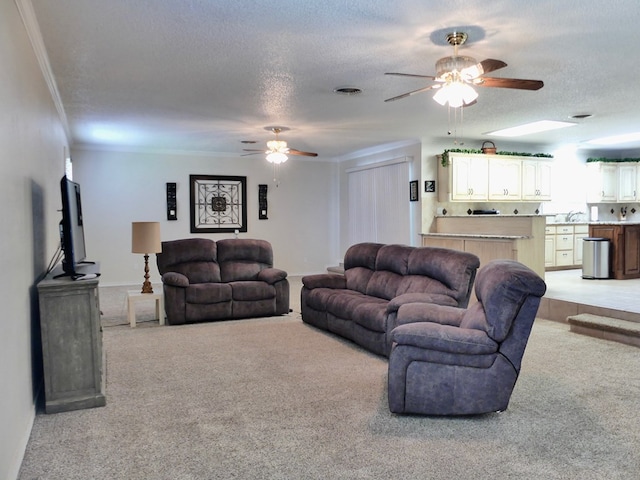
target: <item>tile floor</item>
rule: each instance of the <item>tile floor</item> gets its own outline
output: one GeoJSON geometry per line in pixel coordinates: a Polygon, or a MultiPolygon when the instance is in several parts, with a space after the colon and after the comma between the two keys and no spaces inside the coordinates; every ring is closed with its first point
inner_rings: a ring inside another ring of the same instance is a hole
{"type": "Polygon", "coordinates": [[[550,271],[545,272],[545,280],[547,284],[547,290],[545,297],[556,300],[617,310],[622,310],[628,312],[640,313],[640,279],[625,280],[603,279],[590,280],[581,278],[582,272],[581,268],[572,270],[550,271]]]}

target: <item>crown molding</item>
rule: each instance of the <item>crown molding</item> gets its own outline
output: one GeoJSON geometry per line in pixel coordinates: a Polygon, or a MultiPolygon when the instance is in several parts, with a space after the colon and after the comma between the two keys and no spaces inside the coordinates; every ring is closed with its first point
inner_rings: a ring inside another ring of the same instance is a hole
{"type": "Polygon", "coordinates": [[[66,114],[51,67],[39,26],[33,7],[31,0],[15,0],[16,4],[40,67],[43,76],[48,88],[66,135],[68,143],[71,143],[71,138],[69,126],[66,114]]]}

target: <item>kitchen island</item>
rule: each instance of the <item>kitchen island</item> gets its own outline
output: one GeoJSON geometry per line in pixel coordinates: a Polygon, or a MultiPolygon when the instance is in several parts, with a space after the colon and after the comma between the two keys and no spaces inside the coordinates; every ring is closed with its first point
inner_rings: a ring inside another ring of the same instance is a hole
{"type": "Polygon", "coordinates": [[[470,252],[478,256],[482,266],[494,259],[513,259],[525,264],[543,278],[545,270],[544,253],[545,230],[546,218],[541,215],[479,215],[453,216],[436,216],[434,232],[422,234],[422,245],[427,246],[448,248],[470,252]]]}
{"type": "Polygon", "coordinates": [[[610,278],[622,280],[636,278],[640,278],[640,223],[636,222],[618,221],[602,221],[589,223],[589,237],[604,238],[610,240],[610,257],[609,274],[610,278]]]}

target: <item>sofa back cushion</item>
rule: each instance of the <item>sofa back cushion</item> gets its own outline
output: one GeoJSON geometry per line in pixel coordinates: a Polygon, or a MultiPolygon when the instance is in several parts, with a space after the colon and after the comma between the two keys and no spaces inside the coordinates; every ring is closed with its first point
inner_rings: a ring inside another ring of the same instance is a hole
{"type": "Polygon", "coordinates": [[[256,280],[258,273],[263,269],[273,267],[273,258],[272,247],[270,243],[264,240],[254,239],[224,239],[217,242],[218,256],[218,261],[220,268],[221,280],[224,282],[256,280]]]}
{"type": "MultiPolygon", "coordinates": [[[[444,293],[454,298],[460,307],[467,307],[476,272],[480,264],[479,258],[471,253],[448,249],[433,247],[418,247],[413,250],[410,255],[407,268],[409,276],[421,276],[430,278],[433,282],[428,282],[429,292],[444,293]]],[[[408,277],[398,293],[411,293],[425,290],[413,290],[422,288],[421,282],[408,277]]]]}
{"type": "Polygon", "coordinates": [[[494,260],[485,265],[478,273],[474,291],[479,302],[466,312],[460,326],[464,328],[471,328],[484,330],[495,341],[502,342],[510,332],[513,322],[522,306],[529,296],[542,297],[546,290],[546,284],[536,273],[521,263],[511,260],[494,260]]]}
{"type": "Polygon", "coordinates": [[[345,254],[344,263],[346,285],[349,290],[357,291],[361,293],[366,293],[367,285],[375,269],[377,253],[384,246],[378,243],[361,243],[350,246],[345,254]]]}
{"type": "Polygon", "coordinates": [[[220,270],[217,260],[217,248],[216,244],[213,240],[200,238],[185,239],[162,242],[162,253],[157,254],[156,261],[160,274],[163,275],[168,272],[175,272],[183,274],[189,279],[189,283],[193,284],[215,282],[221,282],[220,270]]]}
{"type": "Polygon", "coordinates": [[[367,286],[366,293],[369,295],[389,300],[395,297],[402,282],[408,270],[408,262],[410,255],[414,248],[404,245],[398,245],[392,244],[381,247],[378,252],[376,259],[375,271],[372,275],[367,286]]]}

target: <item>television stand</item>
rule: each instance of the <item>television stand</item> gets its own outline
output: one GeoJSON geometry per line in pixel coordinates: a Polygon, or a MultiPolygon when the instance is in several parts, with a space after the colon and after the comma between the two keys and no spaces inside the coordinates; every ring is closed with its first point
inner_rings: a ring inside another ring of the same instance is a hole
{"type": "MultiPolygon", "coordinates": [[[[98,290],[99,277],[74,282],[69,276],[58,276],[62,271],[63,266],[59,265],[37,285],[39,302],[44,374],[45,398],[45,413],[54,413],[102,406],[106,404],[103,369],[102,329],[100,323],[100,314],[98,290]]],[[[99,272],[99,262],[85,267],[94,269],[91,273],[99,272]]]]}

